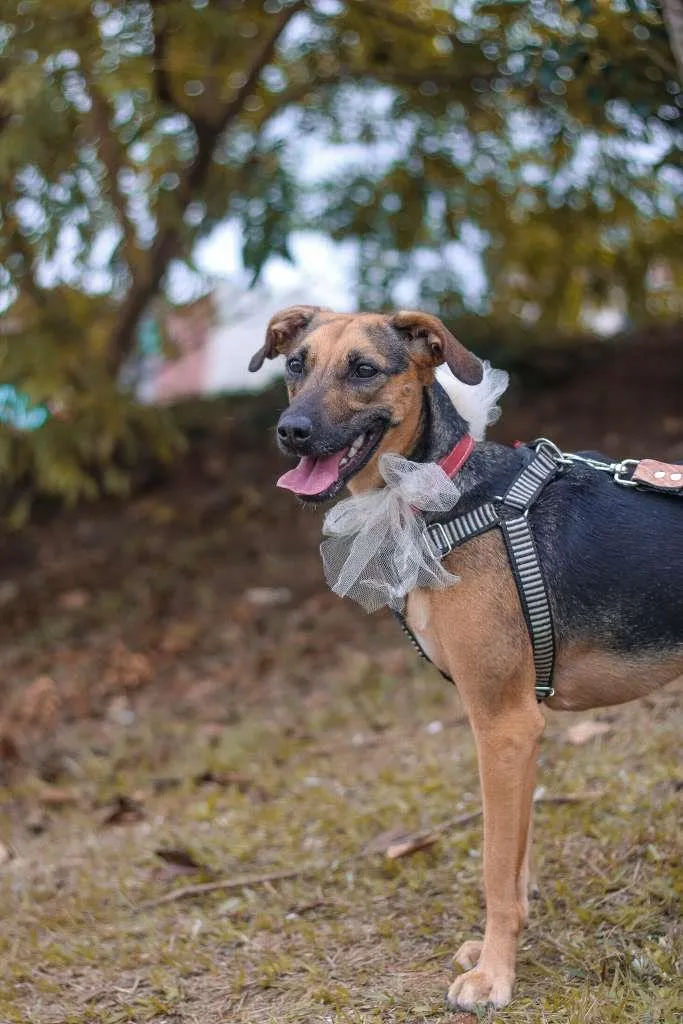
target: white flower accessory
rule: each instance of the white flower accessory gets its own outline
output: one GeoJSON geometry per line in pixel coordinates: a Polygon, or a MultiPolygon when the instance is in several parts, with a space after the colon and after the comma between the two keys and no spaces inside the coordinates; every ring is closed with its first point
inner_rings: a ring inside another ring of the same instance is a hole
{"type": "Polygon", "coordinates": [[[462,492],[437,463],[416,463],[396,454],[382,454],[378,462],[379,471],[386,483],[385,487],[342,500],[326,514],[323,525],[324,540],[320,547],[326,580],[333,591],[357,602],[370,613],[385,605],[402,612],[408,594],[416,587],[447,588],[458,582],[458,577],[447,571],[431,549],[424,532],[424,520],[420,512],[447,512],[455,506],[462,492]]]}
{"type": "Polygon", "coordinates": [[[508,372],[493,367],[485,359],[482,363],[483,377],[478,385],[468,385],[456,378],[446,364],[437,367],[436,378],[446,392],[455,408],[468,424],[470,434],[477,440],[482,440],[485,436],[487,427],[497,422],[501,413],[498,400],[507,389],[509,382],[508,372]]]}

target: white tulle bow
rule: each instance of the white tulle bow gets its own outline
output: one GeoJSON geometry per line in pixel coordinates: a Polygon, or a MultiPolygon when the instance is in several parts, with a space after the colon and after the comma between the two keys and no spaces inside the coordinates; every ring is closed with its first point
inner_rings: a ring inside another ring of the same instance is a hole
{"type": "Polygon", "coordinates": [[[399,611],[403,610],[407,595],[416,587],[446,588],[457,582],[458,577],[447,571],[438,557],[434,555],[424,534],[424,518],[415,512],[444,512],[453,508],[460,497],[460,489],[437,463],[414,463],[399,455],[385,454],[379,457],[379,472],[386,483],[385,487],[342,500],[327,513],[324,519],[321,552],[326,580],[335,593],[352,599],[371,613],[385,605],[399,611]]]}

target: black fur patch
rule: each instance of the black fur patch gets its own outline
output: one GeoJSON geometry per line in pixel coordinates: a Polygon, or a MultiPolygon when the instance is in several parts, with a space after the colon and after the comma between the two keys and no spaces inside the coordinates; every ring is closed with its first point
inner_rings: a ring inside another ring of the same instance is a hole
{"type": "Polygon", "coordinates": [[[573,467],[545,491],[530,517],[545,569],[558,635],[561,640],[592,640],[610,650],[627,653],[670,649],[683,644],[683,501],[679,498],[619,486],[608,475],[582,467],[573,467]]]}
{"type": "Polygon", "coordinates": [[[372,324],[364,327],[364,333],[374,344],[379,354],[383,356],[385,361],[385,372],[391,375],[398,374],[407,371],[409,360],[405,340],[400,338],[397,332],[388,325],[372,324]]]}

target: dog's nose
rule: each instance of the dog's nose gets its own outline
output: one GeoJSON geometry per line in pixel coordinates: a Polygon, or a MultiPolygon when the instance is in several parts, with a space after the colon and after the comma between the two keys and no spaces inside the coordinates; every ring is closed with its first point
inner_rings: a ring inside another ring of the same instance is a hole
{"type": "Polygon", "coordinates": [[[313,431],[313,423],[309,417],[301,414],[285,414],[279,420],[277,431],[278,438],[282,444],[294,451],[299,451],[310,441],[313,431]]]}

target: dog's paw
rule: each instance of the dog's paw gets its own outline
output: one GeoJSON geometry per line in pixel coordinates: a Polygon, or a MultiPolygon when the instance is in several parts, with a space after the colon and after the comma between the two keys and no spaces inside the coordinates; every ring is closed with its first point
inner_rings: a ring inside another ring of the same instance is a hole
{"type": "Polygon", "coordinates": [[[483,942],[479,940],[468,940],[463,943],[454,955],[453,962],[468,970],[476,966],[480,958],[483,942]]]}
{"type": "Polygon", "coordinates": [[[447,996],[447,1002],[451,1008],[469,1010],[490,1004],[497,1008],[501,1008],[507,1005],[512,998],[513,978],[507,975],[496,975],[492,971],[476,967],[456,979],[450,987],[447,996]]]}

